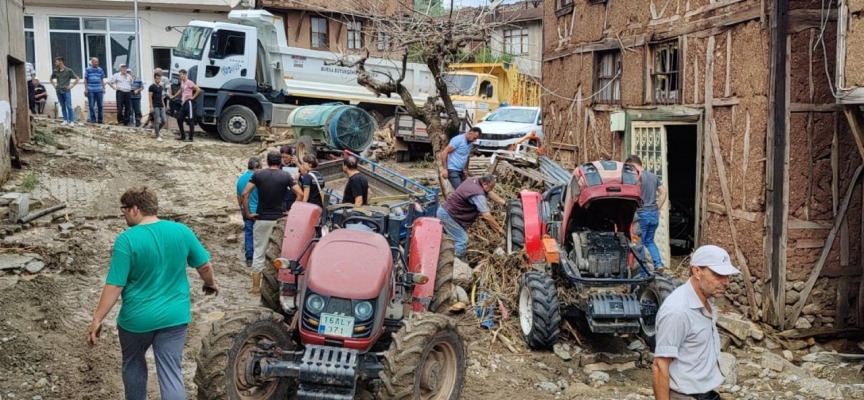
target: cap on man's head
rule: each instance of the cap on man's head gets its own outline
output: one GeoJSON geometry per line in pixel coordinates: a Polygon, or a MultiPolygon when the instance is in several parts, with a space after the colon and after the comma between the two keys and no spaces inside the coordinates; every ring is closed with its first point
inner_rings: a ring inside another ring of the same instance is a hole
{"type": "Polygon", "coordinates": [[[120,68],[127,67],[127,65],[125,64],[120,64],[120,68]]]}
{"type": "Polygon", "coordinates": [[[707,267],[717,274],[726,276],[741,273],[738,269],[732,265],[730,257],[727,251],[715,245],[705,245],[698,248],[693,254],[689,265],[699,267],[707,267]]]}

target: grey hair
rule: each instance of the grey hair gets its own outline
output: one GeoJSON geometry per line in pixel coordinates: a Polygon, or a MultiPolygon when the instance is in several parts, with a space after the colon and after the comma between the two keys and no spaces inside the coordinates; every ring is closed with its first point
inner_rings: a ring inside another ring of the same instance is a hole
{"type": "Polygon", "coordinates": [[[492,174],[487,174],[479,178],[479,182],[482,184],[493,184],[497,182],[497,178],[492,174]]]}
{"type": "Polygon", "coordinates": [[[259,159],[260,158],[255,157],[251,157],[248,162],[247,167],[250,170],[256,169],[261,167],[261,163],[259,159]]]}

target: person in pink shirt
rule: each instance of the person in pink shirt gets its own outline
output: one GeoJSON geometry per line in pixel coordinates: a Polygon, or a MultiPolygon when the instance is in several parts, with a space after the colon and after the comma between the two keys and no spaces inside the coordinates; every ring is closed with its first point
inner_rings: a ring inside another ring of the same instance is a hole
{"type": "Polygon", "coordinates": [[[187,78],[187,71],[183,69],[179,70],[180,86],[179,90],[170,97],[173,99],[181,95],[182,105],[180,110],[176,117],[181,135],[180,140],[193,142],[195,122],[195,101],[202,91],[196,84],[187,78]],[[188,138],[186,137],[184,124],[189,123],[189,134],[188,138]]]}

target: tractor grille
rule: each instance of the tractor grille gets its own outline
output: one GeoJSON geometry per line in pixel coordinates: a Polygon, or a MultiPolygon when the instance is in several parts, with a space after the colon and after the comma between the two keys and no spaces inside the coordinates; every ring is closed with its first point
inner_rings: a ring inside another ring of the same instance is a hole
{"type": "MultiPolygon", "coordinates": [[[[352,300],[333,297],[326,299],[327,303],[322,313],[335,314],[340,314],[348,316],[353,316],[353,304],[352,300]]],[[[352,335],[352,338],[359,339],[370,337],[372,331],[373,323],[375,319],[375,310],[373,309],[373,317],[366,321],[362,321],[355,319],[355,331],[352,335]],[[360,332],[355,332],[358,327],[365,328],[360,332]]],[[[312,325],[309,320],[319,321],[319,317],[309,312],[304,304],[301,324],[304,329],[314,332],[318,331],[317,326],[312,325]]],[[[375,303],[373,300],[373,307],[375,303]]]]}

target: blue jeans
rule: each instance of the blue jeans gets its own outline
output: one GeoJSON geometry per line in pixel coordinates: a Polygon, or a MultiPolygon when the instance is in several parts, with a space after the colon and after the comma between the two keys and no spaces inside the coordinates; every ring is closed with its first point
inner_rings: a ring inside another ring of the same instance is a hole
{"type": "Polygon", "coordinates": [[[91,90],[88,93],[89,111],[89,115],[88,122],[93,123],[103,123],[103,98],[104,92],[101,91],[95,92],[91,90]]]}
{"type": "Polygon", "coordinates": [[[654,268],[661,268],[663,265],[662,257],[659,250],[654,241],[655,234],[659,223],[659,213],[656,209],[651,211],[641,211],[637,213],[639,218],[639,223],[642,233],[641,240],[643,245],[648,251],[654,264],[654,268]]]}
{"type": "Polygon", "coordinates": [[[74,122],[74,111],[72,107],[72,101],[70,92],[66,92],[62,93],[58,93],[57,96],[59,105],[61,109],[62,114],[64,122],[74,122]]]}
{"type": "Polygon", "coordinates": [[[458,188],[465,179],[464,171],[460,171],[448,169],[448,180],[454,190],[458,188]]]}
{"type": "Polygon", "coordinates": [[[142,115],[141,108],[141,97],[134,97],[131,99],[132,107],[132,115],[130,115],[130,124],[135,124],[133,125],[140,128],[142,115]]]}
{"type": "Polygon", "coordinates": [[[253,239],[254,221],[249,219],[244,218],[244,243],[245,259],[247,263],[252,261],[254,253],[253,239]]]}
{"type": "Polygon", "coordinates": [[[125,400],[147,400],[147,383],[148,371],[145,354],[152,345],[161,395],[162,400],[186,400],[186,394],[181,367],[187,328],[185,324],[144,333],[133,333],[125,330],[118,326],[119,337],[123,359],[122,366],[122,377],[125,389],[125,400]]]}
{"type": "Polygon", "coordinates": [[[462,257],[467,249],[468,239],[468,235],[462,226],[451,217],[443,207],[439,207],[436,214],[437,218],[442,222],[445,233],[452,237],[454,240],[456,257],[462,257]]]}

